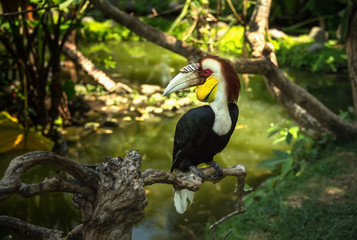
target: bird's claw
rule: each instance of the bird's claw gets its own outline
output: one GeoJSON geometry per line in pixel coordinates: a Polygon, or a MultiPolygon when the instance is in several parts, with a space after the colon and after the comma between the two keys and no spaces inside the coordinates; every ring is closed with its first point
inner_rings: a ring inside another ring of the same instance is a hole
{"type": "Polygon", "coordinates": [[[222,168],[217,162],[213,161],[212,161],[208,164],[215,169],[215,174],[212,176],[213,178],[218,180],[222,178],[223,176],[222,168]]]}
{"type": "Polygon", "coordinates": [[[205,182],[205,177],[202,171],[203,170],[201,170],[194,166],[190,166],[190,168],[191,172],[195,174],[196,175],[201,178],[203,184],[204,180],[205,182]]]}

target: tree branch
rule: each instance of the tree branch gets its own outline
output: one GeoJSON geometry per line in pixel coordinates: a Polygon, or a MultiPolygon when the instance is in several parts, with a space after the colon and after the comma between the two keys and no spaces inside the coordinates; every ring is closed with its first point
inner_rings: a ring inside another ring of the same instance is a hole
{"type": "Polygon", "coordinates": [[[62,239],[64,233],[61,231],[53,229],[50,229],[33,225],[19,219],[7,216],[0,216],[0,226],[6,227],[11,229],[15,232],[19,234],[23,239],[46,240],[57,240],[62,239]]]}
{"type": "MultiPolygon", "coordinates": [[[[212,240],[216,240],[215,232],[215,228],[219,225],[223,223],[234,216],[244,213],[247,210],[244,208],[243,199],[244,195],[248,194],[254,190],[252,189],[245,189],[245,179],[246,175],[242,174],[238,174],[240,175],[237,175],[237,186],[235,192],[236,195],[237,193],[237,200],[236,211],[233,212],[227,215],[216,222],[209,227],[209,228],[211,232],[212,240]]],[[[222,239],[224,239],[234,230],[232,230],[222,239]]],[[[240,165],[235,165],[238,166],[242,166],[240,165]]],[[[244,166],[243,167],[245,170],[244,166]]]]}
{"type": "Polygon", "coordinates": [[[43,182],[35,184],[22,184],[17,193],[24,197],[31,197],[35,195],[37,195],[48,192],[63,192],[80,194],[86,196],[92,196],[96,193],[95,192],[92,188],[89,187],[84,184],[78,183],[80,182],[67,181],[63,179],[55,177],[56,178],[48,178],[43,181],[43,182]]]}
{"type": "Polygon", "coordinates": [[[282,105],[289,114],[302,128],[306,132],[316,138],[321,138],[327,132],[331,132],[338,137],[342,139],[349,138],[355,138],[357,135],[357,127],[341,119],[307,91],[290,81],[284,72],[279,69],[274,49],[271,43],[265,41],[265,34],[268,28],[268,22],[271,3],[271,0],[258,0],[249,23],[249,30],[246,34],[247,39],[253,50],[253,56],[258,57],[259,61],[263,58],[267,59],[266,64],[260,64],[259,68],[268,68],[264,72],[266,86],[275,99],[282,105]]]}
{"type": "Polygon", "coordinates": [[[72,61],[79,65],[87,75],[91,77],[95,81],[102,85],[107,90],[111,92],[120,89],[127,93],[131,93],[132,89],[127,85],[123,83],[119,82],[115,82],[106,74],[94,65],[92,61],[85,57],[81,52],[77,50],[75,45],[73,44],[66,43],[63,47],[63,53],[72,61]]]}
{"type": "Polygon", "coordinates": [[[39,151],[35,152],[31,152],[17,157],[11,161],[4,174],[4,176],[0,181],[0,200],[3,200],[11,196],[12,194],[17,192],[25,194],[27,188],[31,196],[31,190],[34,194],[38,191],[35,189],[42,185],[47,186],[48,190],[53,190],[57,187],[59,189],[77,190],[83,192],[89,193],[89,187],[92,187],[96,187],[100,178],[96,171],[85,166],[74,162],[66,158],[51,152],[46,152],[39,151]],[[63,186],[56,186],[58,180],[46,181],[37,185],[33,185],[29,188],[21,183],[21,176],[29,169],[39,164],[48,164],[56,167],[70,174],[79,181],[88,187],[79,190],[79,186],[73,183],[70,186],[67,182],[62,182],[63,186]],[[21,187],[26,187],[22,191],[21,187]]]}
{"type": "Polygon", "coordinates": [[[54,229],[50,229],[30,224],[22,220],[15,218],[7,216],[0,216],[0,226],[8,228],[20,235],[22,239],[26,239],[28,240],[32,239],[37,240],[82,240],[82,224],[77,226],[71,232],[70,231],[64,239],[64,232],[54,229]]]}
{"type": "Polygon", "coordinates": [[[72,230],[72,231],[68,233],[64,240],[80,240],[84,239],[82,237],[83,225],[81,225],[83,224],[79,225],[72,230]]]}
{"type": "Polygon", "coordinates": [[[19,15],[42,10],[47,10],[52,8],[59,7],[59,4],[55,4],[57,5],[53,5],[45,7],[41,7],[33,9],[31,9],[20,11],[12,12],[8,12],[1,14],[0,13],[0,17],[5,17],[19,15]]]}
{"type": "Polygon", "coordinates": [[[187,58],[191,60],[198,60],[199,56],[207,55],[205,52],[186,43],[149,25],[141,21],[136,17],[125,13],[110,3],[106,0],[91,0],[95,7],[101,10],[107,17],[112,19],[131,30],[133,32],[140,36],[141,36],[152,42],[172,51],[187,58]]]}
{"type": "MultiPolygon", "coordinates": [[[[161,170],[153,169],[149,169],[142,173],[142,178],[145,186],[150,185],[157,183],[161,183],[173,185],[177,189],[187,189],[191,191],[198,191],[202,184],[202,180],[197,176],[193,174],[189,176],[178,175],[161,170]]],[[[239,164],[231,167],[222,169],[222,178],[217,180],[218,179],[213,178],[215,172],[214,168],[210,167],[201,169],[205,177],[206,181],[210,181],[215,183],[221,180],[226,176],[245,177],[247,173],[245,167],[239,164]]]]}

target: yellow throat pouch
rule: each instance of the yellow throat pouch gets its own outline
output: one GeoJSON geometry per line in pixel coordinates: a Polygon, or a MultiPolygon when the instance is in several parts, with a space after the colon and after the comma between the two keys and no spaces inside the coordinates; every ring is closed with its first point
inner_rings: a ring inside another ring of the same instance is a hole
{"type": "Polygon", "coordinates": [[[198,86],[196,92],[196,96],[199,101],[206,102],[211,102],[215,100],[215,96],[216,94],[218,81],[215,77],[211,76],[207,78],[205,83],[201,85],[198,86]]]}

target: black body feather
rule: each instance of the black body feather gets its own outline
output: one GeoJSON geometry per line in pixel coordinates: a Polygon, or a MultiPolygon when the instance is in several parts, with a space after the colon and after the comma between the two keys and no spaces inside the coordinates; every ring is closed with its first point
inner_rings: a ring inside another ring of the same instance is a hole
{"type": "Polygon", "coordinates": [[[217,135],[213,130],[213,126],[215,118],[215,114],[209,105],[202,106],[191,110],[184,114],[177,123],[175,134],[173,156],[173,163],[171,169],[171,173],[175,168],[185,172],[189,171],[190,166],[196,166],[202,163],[207,163],[212,161],[214,156],[225,148],[235,128],[239,113],[238,106],[234,103],[228,103],[229,111],[232,123],[230,131],[226,134],[222,136],[217,135]]]}

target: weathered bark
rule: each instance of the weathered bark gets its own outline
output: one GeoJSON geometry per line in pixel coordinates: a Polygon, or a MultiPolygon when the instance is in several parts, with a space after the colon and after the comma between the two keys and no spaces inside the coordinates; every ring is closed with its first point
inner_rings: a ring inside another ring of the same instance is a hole
{"type": "Polygon", "coordinates": [[[74,196],[74,203],[81,209],[83,226],[83,239],[116,239],[131,240],[132,230],[135,223],[139,222],[145,215],[144,209],[147,204],[146,194],[140,170],[141,166],[141,156],[135,151],[130,151],[123,160],[121,157],[107,159],[107,162],[100,165],[96,168],[101,180],[98,184],[97,189],[96,197],[92,199],[81,196],[74,196]]]}
{"type": "Polygon", "coordinates": [[[11,229],[19,235],[22,239],[49,240],[79,240],[83,239],[82,236],[82,225],[80,225],[75,228],[64,237],[64,232],[54,229],[50,229],[33,225],[19,219],[7,216],[0,216],[0,226],[2,226],[11,229]]]}
{"type": "MultiPolygon", "coordinates": [[[[33,185],[26,185],[21,182],[21,178],[23,173],[29,169],[37,165],[42,164],[47,164],[52,165],[70,174],[74,177],[80,181],[85,183],[88,187],[95,186],[98,181],[99,181],[99,177],[95,171],[80,164],[72,162],[72,161],[64,157],[56,155],[55,153],[37,151],[26,154],[19,156],[12,160],[5,172],[3,177],[0,182],[0,200],[3,200],[11,196],[12,194],[17,193],[21,194],[25,196],[27,195],[31,196],[31,192],[36,192],[37,184],[33,185]],[[29,189],[33,187],[32,191],[29,189]]],[[[52,185],[52,187],[47,187],[46,189],[55,188],[53,184],[47,183],[47,179],[41,183],[43,188],[46,185],[52,185]]],[[[88,188],[86,190],[70,191],[77,193],[83,193],[83,191],[86,191],[90,192],[88,188]]],[[[73,189],[79,189],[75,183],[71,183],[73,184],[73,189]]],[[[64,181],[63,184],[67,184],[64,181]]]]}
{"type": "Polygon", "coordinates": [[[245,36],[248,40],[252,49],[252,53],[253,57],[257,58],[262,56],[265,46],[266,48],[265,41],[265,35],[269,25],[269,17],[271,4],[271,0],[261,0],[256,2],[256,7],[255,7],[248,26],[249,30],[247,31],[245,36]]]}
{"type": "Polygon", "coordinates": [[[65,45],[64,43],[63,53],[70,59],[81,67],[87,75],[91,77],[94,81],[102,85],[106,90],[111,92],[119,90],[128,93],[132,92],[131,88],[125,84],[119,82],[115,82],[108,76],[102,71],[99,69],[87,58],[79,51],[77,49],[75,45],[73,44],[66,43],[65,45]]]}
{"type": "Polygon", "coordinates": [[[350,81],[351,85],[353,98],[354,102],[354,106],[355,118],[357,122],[357,6],[356,6],[352,9],[351,16],[351,20],[349,24],[349,29],[346,41],[346,50],[348,58],[349,76],[350,81]]]}
{"type": "MultiPolygon", "coordinates": [[[[162,170],[150,169],[141,174],[141,157],[137,151],[129,151],[125,158],[107,158],[105,163],[97,165],[95,169],[73,162],[68,159],[49,152],[31,152],[18,157],[12,160],[0,182],[0,201],[5,199],[16,193],[26,197],[37,195],[46,192],[67,192],[74,193],[73,202],[74,206],[81,210],[83,224],[70,232],[65,239],[131,239],[133,225],[144,217],[144,212],[147,202],[144,186],[160,183],[170,184],[179,189],[185,188],[194,191],[198,191],[202,184],[201,179],[193,175],[189,176],[179,176],[162,170]],[[71,175],[76,179],[67,180],[59,177],[47,179],[40,183],[27,184],[21,183],[21,176],[29,169],[40,164],[50,164],[71,175]]],[[[0,220],[0,226],[10,227],[20,233],[27,239],[63,239],[63,232],[38,227],[10,217],[2,216],[0,220]]],[[[243,208],[242,196],[248,192],[244,188],[244,181],[246,174],[245,166],[237,165],[229,168],[223,168],[223,177],[228,176],[237,177],[238,185],[238,202],[237,207],[241,212],[243,208]]],[[[206,168],[202,170],[207,181],[218,182],[212,177],[215,173],[214,168],[206,168]]]]}
{"type": "Polygon", "coordinates": [[[19,219],[7,216],[0,216],[0,226],[6,227],[11,229],[15,232],[19,234],[22,239],[41,239],[45,240],[62,239],[64,233],[61,231],[53,229],[50,229],[33,225],[19,219]]]}

